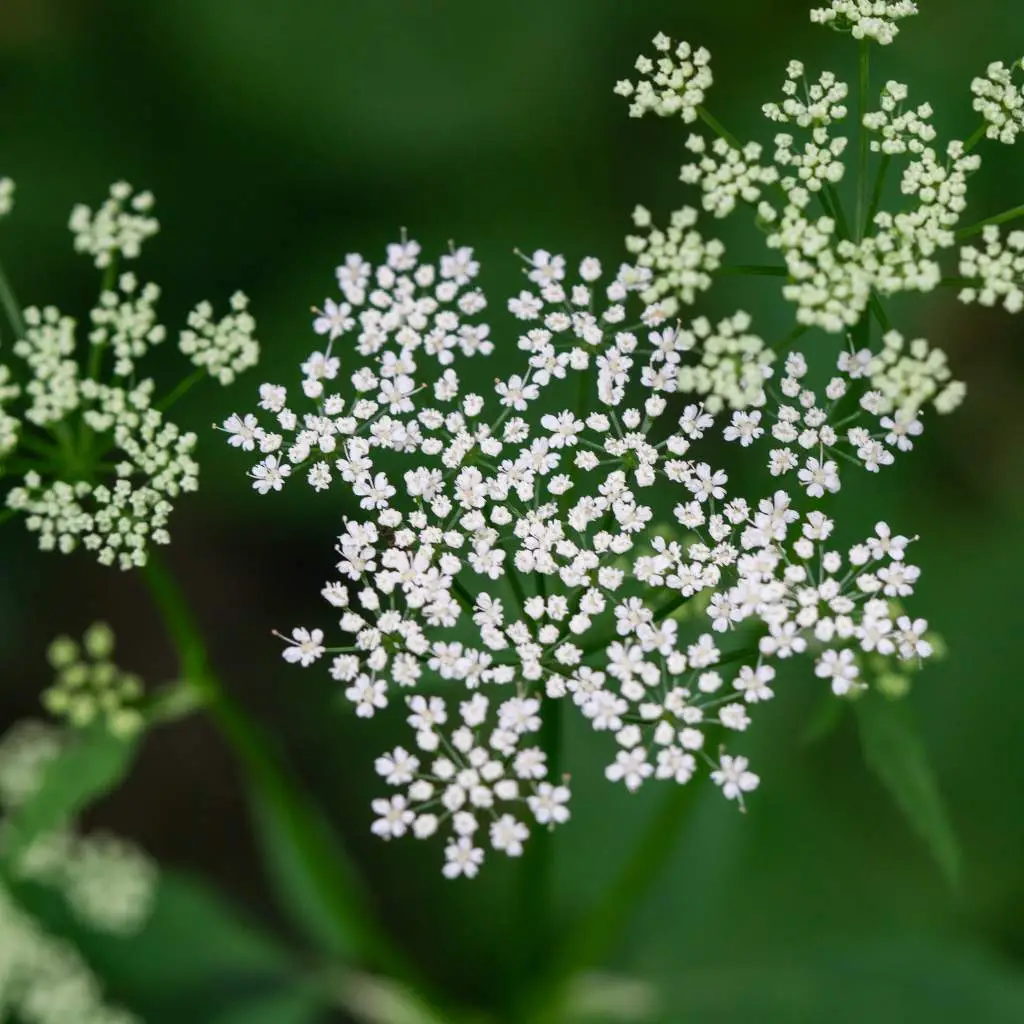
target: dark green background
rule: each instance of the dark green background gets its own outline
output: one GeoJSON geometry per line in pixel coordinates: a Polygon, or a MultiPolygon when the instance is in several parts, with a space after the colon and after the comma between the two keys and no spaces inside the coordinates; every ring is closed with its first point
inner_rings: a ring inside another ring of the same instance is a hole
{"type": "MultiPolygon", "coordinates": [[[[353,249],[375,260],[403,226],[434,253],[450,240],[477,247],[499,345],[513,336],[500,311],[520,272],[513,247],[619,259],[631,207],[642,201],[660,219],[690,199],[676,180],[684,133],[678,123],[630,120],[611,88],[658,29],[712,48],[716,83],[708,106],[737,134],[769,139],[758,108],[777,94],[789,58],[854,76],[855,46],[807,23],[805,3],[758,0],[698,4],[677,0],[366,0],[173,0],[6,0],[0,9],[0,171],[19,182],[16,214],[0,228],[0,254],[23,303],[52,303],[84,316],[95,293],[95,272],[71,251],[64,225],[73,202],[97,203],[116,178],[154,190],[163,227],[137,269],[163,286],[165,323],[176,328],[194,302],[245,289],[261,327],[265,364],[229,390],[196,389],[176,417],[201,433],[202,490],[175,514],[173,560],[207,630],[215,660],[233,692],[273,728],[362,863],[387,926],[437,981],[486,1007],[512,986],[514,877],[496,863],[473,885],[442,880],[438,845],[377,843],[368,833],[373,758],[402,728],[391,715],[367,725],[348,716],[325,672],[287,669],[269,630],[331,620],[317,593],[329,570],[342,505],[300,486],[264,499],[250,491],[241,460],[208,426],[233,410],[251,410],[260,380],[290,382],[314,342],[308,308],[332,293],[334,264],[353,249]]],[[[852,519],[921,534],[913,556],[925,573],[913,607],[946,636],[951,655],[921,675],[911,699],[964,848],[963,886],[952,892],[862,762],[851,720],[816,746],[800,742],[821,688],[806,671],[793,677],[747,739],[764,782],[744,818],[709,791],[614,956],[614,967],[659,985],[663,1020],[695,1023],[1024,1021],[1024,698],[1020,616],[1024,558],[1021,322],[941,297],[893,304],[897,326],[942,345],[971,390],[963,410],[932,428],[920,450],[878,480],[855,474],[843,496],[852,519]]],[[[166,865],[203,876],[254,923],[291,935],[259,865],[233,764],[208,726],[193,720],[150,736],[134,777],[90,817],[136,838],[166,865]]],[[[105,617],[119,632],[124,664],[156,682],[174,672],[172,658],[139,582],[79,559],[39,555],[17,523],[0,534],[0,702],[7,718],[29,713],[47,678],[42,654],[49,637],[105,617]]],[[[143,967],[118,950],[94,952],[115,990],[154,1021],[279,1022],[307,1019],[266,997],[259,969],[194,951],[187,898],[142,947],[153,954],[143,967]],[[184,996],[193,959],[208,966],[203,995],[184,996]]],[[[990,61],[1024,54],[1024,5],[1018,0],[933,0],[883,55],[879,75],[910,82],[912,100],[931,99],[944,136],[972,131],[968,81],[990,61]]],[[[573,729],[574,821],[559,837],[561,920],[601,892],[652,803],[603,783],[600,745],[573,729]]],[[[1024,151],[986,148],[986,166],[976,180],[970,221],[1024,201],[1024,151]]],[[[784,326],[773,282],[722,281],[705,310],[753,309],[765,334],[784,326]]],[[[163,352],[152,369],[172,381],[181,364],[163,352]]]]}

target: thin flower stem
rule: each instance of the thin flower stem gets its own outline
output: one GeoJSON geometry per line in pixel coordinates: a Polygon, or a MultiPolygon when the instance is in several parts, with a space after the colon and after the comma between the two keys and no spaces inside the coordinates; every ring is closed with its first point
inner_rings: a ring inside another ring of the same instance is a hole
{"type": "Polygon", "coordinates": [[[1001,224],[1024,216],[1024,204],[1008,210],[959,230],[955,234],[956,239],[960,241],[979,233],[987,226],[1001,224]]]}
{"type": "Polygon", "coordinates": [[[724,265],[717,268],[716,272],[721,274],[730,275],[755,276],[774,276],[787,277],[789,272],[784,265],[752,265],[740,264],[738,265],[724,265]]]}
{"type": "Polygon", "coordinates": [[[161,413],[167,410],[189,391],[192,387],[206,376],[207,372],[205,368],[201,367],[182,380],[170,393],[155,406],[161,413]]]}
{"type": "Polygon", "coordinates": [[[714,132],[729,144],[733,149],[741,150],[742,146],[738,139],[733,135],[702,106],[697,108],[697,114],[708,126],[714,132]]]}
{"type": "Polygon", "coordinates": [[[410,982],[421,994],[424,990],[413,968],[374,921],[363,887],[317,808],[291,776],[266,735],[228,695],[210,665],[204,641],[185,597],[162,559],[153,552],[142,574],[178,654],[183,680],[198,702],[208,713],[240,763],[252,793],[272,815],[319,896],[335,927],[337,946],[369,966],[410,982]]]}
{"type": "Polygon", "coordinates": [[[867,203],[868,173],[870,148],[869,144],[870,138],[868,129],[863,121],[867,112],[870,82],[870,41],[866,38],[860,41],[859,76],[859,113],[860,117],[859,138],[859,162],[857,184],[857,196],[855,224],[859,239],[866,233],[868,222],[865,218],[865,210],[867,203]]]}
{"type": "Polygon", "coordinates": [[[981,140],[985,137],[988,127],[987,122],[982,122],[971,136],[964,142],[964,153],[970,153],[981,140]]]}
{"type": "Polygon", "coordinates": [[[18,339],[26,337],[26,325],[21,310],[2,265],[0,263],[0,303],[15,335],[18,339]]]}
{"type": "Polygon", "coordinates": [[[876,216],[880,205],[885,182],[891,162],[890,154],[884,154],[878,165],[870,203],[863,226],[863,233],[866,235],[876,216]]]}

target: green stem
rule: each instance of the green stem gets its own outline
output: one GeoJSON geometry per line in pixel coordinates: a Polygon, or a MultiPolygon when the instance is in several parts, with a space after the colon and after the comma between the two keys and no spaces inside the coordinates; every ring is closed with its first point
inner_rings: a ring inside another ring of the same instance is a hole
{"type": "Polygon", "coordinates": [[[697,108],[697,114],[712,131],[728,143],[734,149],[741,150],[742,146],[738,139],[733,135],[702,106],[697,108]]]}
{"type": "Polygon", "coordinates": [[[727,275],[758,276],[779,276],[784,277],[788,276],[788,270],[785,266],[767,265],[743,265],[724,265],[719,267],[716,272],[727,275]]]}
{"type": "Polygon", "coordinates": [[[527,999],[527,1012],[521,1019],[537,1024],[560,1024],[564,1019],[564,1000],[573,981],[580,972],[598,965],[620,938],[628,922],[649,890],[656,884],[675,850],[678,833],[688,816],[700,787],[696,779],[685,785],[672,784],[617,876],[604,893],[603,898],[572,927],[565,943],[550,962],[548,969],[527,999]]]}
{"type": "Polygon", "coordinates": [[[8,321],[17,339],[25,338],[27,328],[21,310],[2,265],[0,263],[0,304],[3,308],[8,321]]]}
{"type": "Polygon", "coordinates": [[[884,185],[891,162],[891,155],[883,154],[878,166],[870,203],[865,218],[863,229],[865,236],[873,223],[881,202],[884,185]]]}
{"type": "MultiPolygon", "coordinates": [[[[529,840],[522,865],[522,916],[521,939],[525,978],[533,977],[549,961],[557,941],[553,877],[554,829],[538,826],[529,840]]],[[[563,729],[563,699],[551,698],[541,694],[541,727],[538,738],[547,760],[547,778],[554,785],[560,784],[563,729]]]]}
{"type": "Polygon", "coordinates": [[[964,142],[964,153],[970,153],[981,140],[985,137],[988,127],[987,122],[983,122],[968,139],[964,142]]]}
{"type": "Polygon", "coordinates": [[[180,382],[166,397],[156,404],[158,411],[164,412],[174,404],[196,384],[207,376],[206,368],[200,367],[180,382]]]}
{"type": "Polygon", "coordinates": [[[1001,224],[1020,217],[1024,217],[1024,205],[1021,205],[975,223],[956,232],[955,236],[958,242],[981,232],[986,226],[1001,224]]]}
{"type": "Polygon", "coordinates": [[[180,658],[182,678],[210,716],[241,765],[253,797],[272,816],[308,877],[334,927],[334,946],[375,968],[402,979],[413,979],[414,987],[423,992],[414,970],[374,921],[363,888],[318,809],[306,796],[258,725],[230,698],[209,664],[205,643],[185,597],[162,559],[152,551],[142,575],[180,658]]]}
{"type": "Polygon", "coordinates": [[[870,82],[870,41],[865,38],[860,43],[859,76],[859,112],[860,118],[859,141],[859,162],[857,184],[857,197],[855,223],[858,233],[858,240],[866,233],[868,223],[865,219],[865,210],[867,203],[868,171],[870,148],[870,137],[868,129],[864,123],[864,118],[867,112],[870,82]]]}

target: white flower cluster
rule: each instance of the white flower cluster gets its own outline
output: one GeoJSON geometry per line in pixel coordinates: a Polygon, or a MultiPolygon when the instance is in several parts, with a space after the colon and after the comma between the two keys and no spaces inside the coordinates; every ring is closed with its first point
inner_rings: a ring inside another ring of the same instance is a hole
{"type": "MultiPolygon", "coordinates": [[[[127,569],[145,564],[148,545],[169,543],[167,526],[176,498],[197,488],[196,437],[165,418],[163,408],[182,388],[157,401],[155,381],[139,376],[139,360],[167,337],[154,308],[161,292],[155,284],[140,284],[133,273],[116,274],[116,260],[137,256],[141,242],[156,232],[157,222],[147,215],[153,200],[148,193],[135,194],[123,182],[111,188],[111,198],[95,213],[80,205],[71,216],[76,248],[89,253],[106,271],[103,288],[89,318],[91,325],[85,345],[78,339],[76,320],[52,306],[24,310],[24,331],[12,347],[24,370],[0,364],[0,459],[24,447],[20,481],[5,495],[8,509],[24,514],[27,528],[38,535],[40,549],[69,553],[80,546],[94,552],[101,563],[127,569]],[[28,383],[15,384],[26,370],[28,383]]],[[[180,349],[205,373],[226,384],[256,361],[258,353],[253,320],[240,293],[231,298],[232,313],[216,322],[207,303],[196,307],[180,340],[180,349]]]]}
{"type": "Polygon", "coordinates": [[[936,130],[930,122],[933,112],[931,105],[926,103],[904,110],[902,106],[908,96],[908,86],[890,79],[882,90],[879,110],[864,115],[863,123],[876,138],[870,139],[871,152],[880,152],[888,156],[901,155],[908,153],[923,154],[926,147],[936,139],[936,130]]]}
{"type": "Polygon", "coordinates": [[[108,268],[117,258],[132,259],[139,257],[143,243],[159,231],[158,221],[150,215],[155,200],[150,192],[135,193],[127,182],[117,182],[111,186],[107,200],[95,211],[83,204],[76,205],[72,211],[68,225],[74,237],[75,251],[89,254],[97,268],[108,268]]]}
{"type": "Polygon", "coordinates": [[[692,49],[688,43],[683,42],[674,47],[668,36],[659,33],[654,40],[655,49],[662,55],[654,59],[642,56],[636,61],[636,69],[643,77],[637,86],[625,79],[614,86],[618,94],[632,99],[630,117],[640,117],[649,111],[662,116],[681,116],[686,123],[696,120],[707,91],[713,83],[709,53],[705,48],[692,49]]]}
{"type": "Polygon", "coordinates": [[[993,306],[1000,302],[1009,313],[1019,313],[1024,307],[1024,231],[1018,230],[1009,232],[1004,240],[997,225],[987,225],[982,232],[983,247],[978,248],[970,244],[961,249],[960,272],[963,276],[974,279],[978,283],[960,290],[959,297],[965,303],[977,302],[986,306],[993,306]]]}
{"type": "Polygon", "coordinates": [[[882,45],[892,44],[899,32],[898,20],[918,14],[917,4],[911,0],[831,0],[830,7],[813,9],[810,14],[812,22],[830,26],[842,31],[849,31],[855,39],[870,39],[882,45]]]}
{"type": "MultiPolygon", "coordinates": [[[[142,928],[151,910],[157,882],[157,868],[139,849],[122,840],[106,834],[82,836],[65,826],[36,840],[7,866],[16,879],[30,879],[59,890],[82,922],[94,930],[128,936],[142,928]]],[[[0,1014],[35,1024],[67,1024],[72,1021],[93,1024],[135,1024],[137,1018],[130,1012],[105,1004],[100,983],[71,944],[48,935],[5,888],[0,886],[0,1014]]],[[[61,732],[40,722],[20,722],[0,740],[0,803],[6,816],[14,813],[39,791],[48,765],[61,754],[65,744],[61,732]]],[[[0,820],[0,838],[7,823],[0,820]]]]}
{"type": "MultiPolygon", "coordinates": [[[[967,179],[981,164],[960,140],[949,141],[943,154],[933,146],[935,135],[928,103],[904,111],[907,87],[891,80],[882,91],[879,110],[862,113],[871,148],[886,160],[901,159],[900,190],[904,208],[894,212],[872,208],[863,223],[848,224],[836,187],[847,175],[848,136],[839,133],[847,118],[848,86],[828,71],[809,84],[801,61],[788,63],[782,102],[763,105],[767,120],[799,130],[775,133],[770,159],[757,141],[743,144],[722,132],[710,140],[694,131],[685,142],[694,158],[682,167],[681,180],[700,189],[702,210],[721,219],[743,205],[750,210],[768,248],[782,256],[783,296],[795,305],[797,324],[845,334],[863,319],[874,294],[886,297],[902,292],[928,292],[943,280],[938,255],[956,244],[955,230],[966,207],[967,179]]],[[[709,250],[720,263],[725,248],[698,233],[695,211],[685,207],[672,221],[683,218],[688,233],[674,251],[663,244],[661,231],[650,232],[654,243],[633,239],[631,248],[654,273],[646,294],[657,297],[672,315],[705,288],[701,262],[709,250]]],[[[860,5],[880,8],[891,6],[893,17],[903,5],[860,5]]],[[[639,112],[665,113],[660,107],[649,105],[639,112]]]]}
{"type": "Polygon", "coordinates": [[[48,651],[48,661],[57,674],[55,681],[42,695],[43,706],[55,717],[65,717],[72,726],[83,727],[101,719],[114,736],[127,737],[138,733],[144,725],[144,717],[138,705],[143,694],[142,682],[136,675],[122,671],[112,660],[115,644],[114,633],[105,623],[94,623],[85,633],[81,646],[67,637],[59,637],[52,642],[48,651]]]}
{"type": "Polygon", "coordinates": [[[1024,58],[1007,67],[1003,62],[993,62],[987,67],[985,76],[976,77],[971,84],[971,90],[974,96],[973,108],[981,114],[987,124],[986,137],[1007,144],[1013,144],[1020,132],[1024,130],[1024,83],[1016,85],[1013,80],[1014,73],[1024,71],[1024,58]]]}
{"type": "MultiPolygon", "coordinates": [[[[720,240],[705,240],[695,228],[699,214],[693,207],[685,207],[672,214],[669,227],[664,231],[654,228],[646,236],[632,235],[626,238],[626,249],[636,256],[644,287],[640,295],[646,303],[653,305],[660,302],[666,315],[674,315],[679,303],[692,304],[699,292],[707,291],[712,285],[712,273],[720,267],[725,248],[720,240]]],[[[637,206],[633,214],[634,225],[639,229],[651,228],[651,214],[645,207],[637,206]]]]}
{"type": "Polygon", "coordinates": [[[420,262],[418,245],[403,239],[376,270],[357,255],[337,269],[344,301],[327,300],[313,325],[329,344],[303,362],[300,394],[269,382],[259,388],[261,414],[234,414],[223,425],[231,445],[260,456],[250,475],[262,495],[302,476],[316,493],[337,485],[353,502],[323,596],[337,611],[343,641],[329,646],[321,629],[295,628],[283,653],[287,661],[309,667],[330,652],[332,673],[361,717],[371,717],[397,697],[404,706],[413,741],[380,757],[376,770],[398,793],[374,802],[374,832],[384,837],[446,835],[445,876],[475,875],[489,848],[517,857],[532,829],[567,821],[570,786],[549,761],[540,732],[551,702],[567,701],[616,745],[605,775],[633,790],[649,779],[684,784],[704,767],[728,799],[742,800],[759,783],[744,757],[725,753],[718,740],[747,729],[754,706],[773,697],[777,663],[803,653],[841,697],[863,687],[861,657],[870,654],[917,661],[930,653],[924,623],[902,612],[920,572],[904,558],[909,541],[880,522],[873,537],[844,550],[832,544],[834,521],[816,502],[840,489],[839,457],[876,471],[912,446],[921,429],[920,404],[934,399],[948,372],[914,347],[909,357],[868,351],[844,353],[822,397],[805,384],[809,361],[791,352],[776,385],[773,353],[753,331],[749,314],[671,325],[658,303],[636,303],[649,274],[625,266],[609,281],[597,259],[584,259],[573,276],[562,256],[539,250],[527,261],[529,285],[507,303],[519,325],[523,370],[478,391],[481,374],[462,374],[455,360],[490,350],[489,330],[464,319],[485,307],[471,250],[458,248],[435,264],[420,262]],[[776,477],[791,476],[794,486],[747,498],[733,491],[728,473],[707,461],[720,438],[757,453],[776,477]]]}
{"type": "Polygon", "coordinates": [[[232,384],[238,374],[255,366],[259,358],[259,346],[254,337],[255,321],[247,309],[249,300],[242,292],[236,292],[230,299],[231,313],[218,320],[214,320],[212,305],[207,302],[200,303],[188,316],[188,329],[182,332],[179,343],[180,350],[198,367],[204,369],[222,385],[232,384]]]}

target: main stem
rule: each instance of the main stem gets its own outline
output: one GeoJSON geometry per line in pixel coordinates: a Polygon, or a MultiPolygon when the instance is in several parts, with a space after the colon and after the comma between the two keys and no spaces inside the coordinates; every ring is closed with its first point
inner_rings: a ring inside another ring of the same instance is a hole
{"type": "Polygon", "coordinates": [[[647,892],[656,884],[672,855],[682,825],[688,817],[698,790],[694,779],[685,785],[669,784],[670,788],[644,830],[618,876],[606,890],[602,899],[573,925],[566,941],[550,960],[537,985],[531,990],[521,1019],[536,1024],[561,1024],[565,1019],[565,1001],[573,982],[580,973],[596,966],[609,950],[615,946],[630,918],[647,892]]]}
{"type": "Polygon", "coordinates": [[[411,982],[420,993],[424,991],[413,969],[374,921],[363,888],[323,818],[277,755],[266,734],[231,700],[210,665],[204,641],[186,598],[165,563],[152,551],[142,575],[179,655],[182,679],[214,722],[241,765],[253,795],[270,812],[334,923],[336,952],[347,955],[398,978],[411,982]]]}

